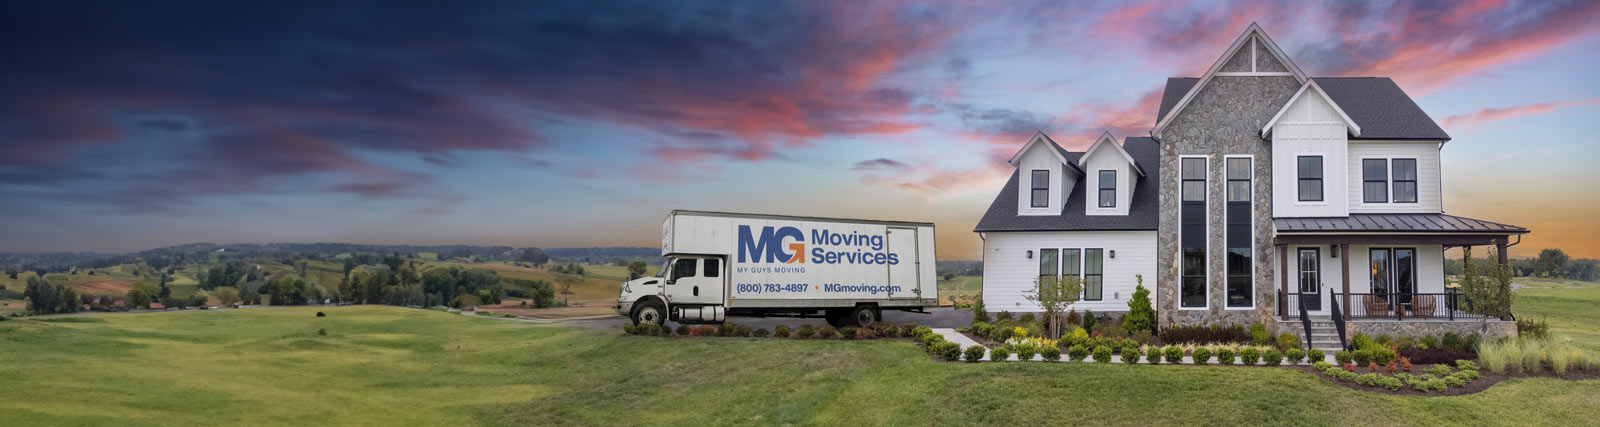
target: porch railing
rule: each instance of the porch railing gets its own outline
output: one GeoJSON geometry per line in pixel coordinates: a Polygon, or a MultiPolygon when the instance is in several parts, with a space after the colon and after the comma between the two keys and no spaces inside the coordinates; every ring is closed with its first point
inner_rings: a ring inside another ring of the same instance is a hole
{"type": "Polygon", "coordinates": [[[1332,322],[1335,324],[1341,348],[1349,349],[1346,338],[1346,330],[1345,317],[1343,313],[1336,293],[1330,292],[1330,314],[1332,322]]]}
{"type": "Polygon", "coordinates": [[[1300,300],[1305,299],[1305,310],[1332,315],[1331,310],[1338,309],[1341,320],[1481,320],[1483,316],[1467,311],[1466,298],[1456,291],[1432,293],[1396,293],[1390,292],[1337,294],[1324,291],[1328,295],[1293,293],[1278,293],[1285,319],[1299,317],[1302,305],[1300,300]],[[1344,305],[1334,306],[1341,303],[1344,298],[1349,298],[1349,312],[1343,312],[1344,305]]]}

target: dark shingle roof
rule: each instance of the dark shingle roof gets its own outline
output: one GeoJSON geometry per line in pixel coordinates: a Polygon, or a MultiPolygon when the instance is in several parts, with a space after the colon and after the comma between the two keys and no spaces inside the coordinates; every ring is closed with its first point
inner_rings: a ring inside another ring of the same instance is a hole
{"type": "MultiPolygon", "coordinates": [[[[1369,77],[1336,78],[1328,77],[1314,77],[1317,83],[1362,130],[1362,135],[1356,140],[1392,139],[1450,140],[1450,136],[1389,78],[1369,77]]],[[[1167,115],[1180,99],[1192,89],[1199,78],[1168,78],[1156,119],[1156,123],[1167,115]]]]}
{"type": "MultiPolygon", "coordinates": [[[[1106,230],[1155,230],[1157,226],[1157,187],[1160,181],[1159,154],[1157,143],[1149,137],[1132,137],[1125,140],[1123,147],[1146,173],[1135,185],[1128,215],[1085,216],[1086,205],[1085,184],[1081,179],[1071,191],[1060,215],[1021,216],[1017,214],[1019,182],[1016,172],[1012,175],[975,228],[976,232],[1011,231],[1083,231],[1106,230]]],[[[1069,153],[1068,160],[1075,162],[1083,153],[1069,153]]]]}
{"type": "Polygon", "coordinates": [[[1400,88],[1389,78],[1373,77],[1335,78],[1315,77],[1315,81],[1344,112],[1362,128],[1361,136],[1354,139],[1414,139],[1447,140],[1451,137],[1432,119],[1400,88]]]}
{"type": "Polygon", "coordinates": [[[1340,231],[1359,232],[1383,231],[1458,233],[1497,233],[1520,234],[1529,232],[1526,228],[1510,225],[1443,214],[1352,214],[1346,217],[1306,218],[1274,218],[1274,225],[1280,233],[1308,232],[1336,232],[1340,231]]]}

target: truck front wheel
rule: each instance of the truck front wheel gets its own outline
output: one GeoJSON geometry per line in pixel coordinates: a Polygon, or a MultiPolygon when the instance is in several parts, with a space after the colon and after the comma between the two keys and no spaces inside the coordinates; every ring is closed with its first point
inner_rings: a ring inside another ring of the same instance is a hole
{"type": "Polygon", "coordinates": [[[848,321],[859,327],[865,327],[873,323],[878,323],[881,319],[881,313],[875,307],[862,305],[864,306],[858,306],[852,310],[849,316],[848,321]]]}
{"type": "Polygon", "coordinates": [[[634,308],[632,320],[635,326],[645,323],[651,323],[659,326],[664,324],[666,315],[665,307],[659,302],[652,299],[638,302],[638,307],[634,308]]]}

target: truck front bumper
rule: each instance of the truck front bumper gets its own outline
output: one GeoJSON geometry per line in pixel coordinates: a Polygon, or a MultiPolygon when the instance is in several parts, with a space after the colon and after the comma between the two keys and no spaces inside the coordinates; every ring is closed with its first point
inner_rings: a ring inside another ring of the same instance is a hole
{"type": "Polygon", "coordinates": [[[633,304],[632,302],[619,302],[615,307],[618,314],[625,316],[631,316],[631,308],[633,304]]]}

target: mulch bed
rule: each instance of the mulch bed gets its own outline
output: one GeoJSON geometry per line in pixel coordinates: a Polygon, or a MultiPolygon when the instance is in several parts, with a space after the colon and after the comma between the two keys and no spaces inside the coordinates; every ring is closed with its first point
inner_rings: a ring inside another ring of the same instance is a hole
{"type": "MultiPolygon", "coordinates": [[[[1291,368],[1309,373],[1327,381],[1332,384],[1355,390],[1384,394],[1433,397],[1456,396],[1472,394],[1485,390],[1502,381],[1515,378],[1546,378],[1579,381],[1600,378],[1600,371],[1583,371],[1569,370],[1566,375],[1557,376],[1547,371],[1536,374],[1513,374],[1497,375],[1485,369],[1480,370],[1479,378],[1462,387],[1453,387],[1437,392],[1426,392],[1413,389],[1408,383],[1399,390],[1391,390],[1381,387],[1370,387],[1351,382],[1342,382],[1318,371],[1310,366],[1297,366],[1291,368]]],[[[1360,375],[1372,372],[1365,368],[1357,368],[1355,372],[1360,375]]],[[[1424,369],[1414,369],[1410,374],[1419,375],[1424,373],[1424,369]]],[[[1380,375],[1390,375],[1384,372],[1380,375]]]]}

